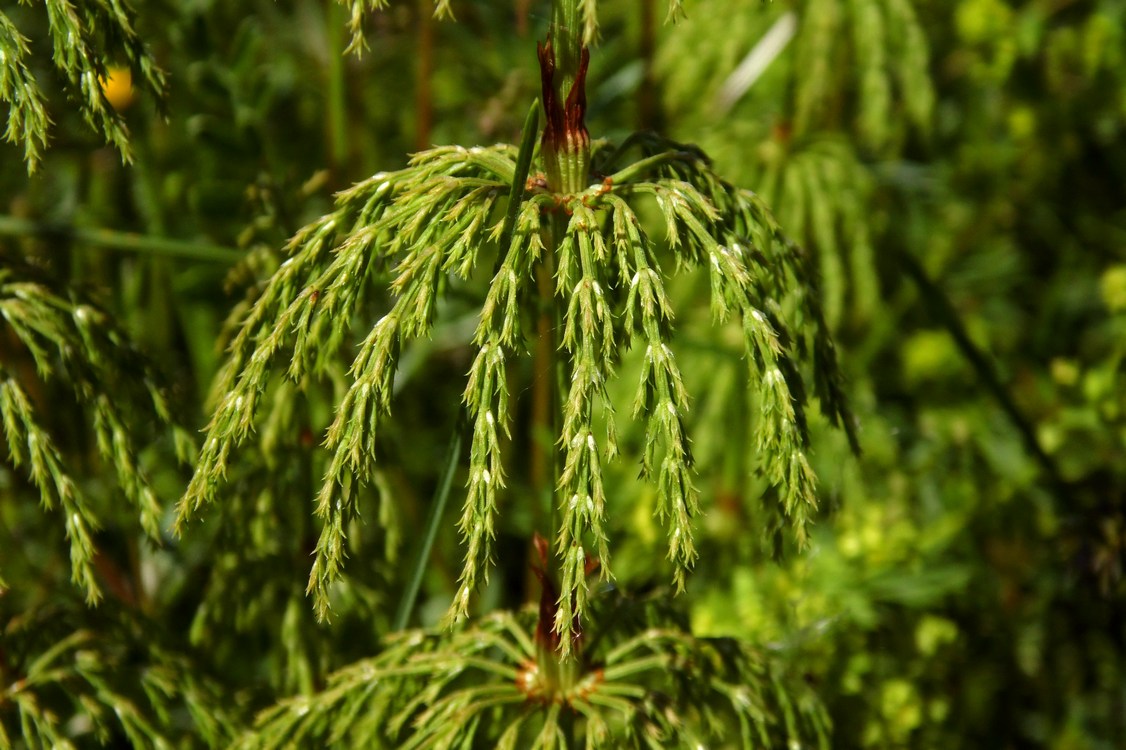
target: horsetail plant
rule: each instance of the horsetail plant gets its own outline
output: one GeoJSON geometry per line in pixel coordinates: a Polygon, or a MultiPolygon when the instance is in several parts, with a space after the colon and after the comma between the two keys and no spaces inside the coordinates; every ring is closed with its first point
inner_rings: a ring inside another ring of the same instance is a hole
{"type": "MultiPolygon", "coordinates": [[[[0,427],[9,469],[0,463],[5,502],[13,485],[25,481],[39,493],[44,522],[59,526],[56,545],[69,551],[70,576],[83,601],[65,591],[45,602],[20,598],[27,580],[49,580],[57,574],[29,549],[14,548],[6,560],[15,568],[0,571],[0,747],[74,748],[72,716],[81,716],[100,743],[124,735],[134,747],[171,747],[181,730],[170,728],[167,716],[184,708],[188,713],[186,725],[213,746],[231,736],[233,719],[219,704],[219,685],[195,672],[193,660],[152,632],[140,602],[145,596],[107,548],[123,541],[135,556],[140,538],[160,547],[164,512],[147,469],[146,444],[154,438],[168,438],[184,463],[194,454],[193,438],[177,422],[172,401],[152,363],[145,359],[108,312],[77,290],[65,288],[51,274],[0,251],[0,427]],[[93,446],[85,450],[80,435],[91,433],[93,446]],[[106,480],[90,469],[100,461],[106,480]],[[53,411],[50,406],[69,402],[72,408],[53,411]]],[[[12,526],[18,535],[32,535],[39,529],[26,523],[12,526]]]]}
{"type": "MultiPolygon", "coordinates": [[[[793,691],[744,645],[708,641],[650,622],[624,634],[599,621],[603,605],[587,580],[598,569],[605,588],[613,578],[605,470],[619,453],[609,385],[626,349],[640,349],[643,364],[631,415],[646,428],[639,478],[655,487],[675,589],[682,589],[697,558],[692,526],[702,507],[693,472],[687,393],[671,340],[675,317],[667,287],[675,272],[708,274],[714,321],[739,325],[750,386],[760,404],[752,455],[779,498],[777,513],[803,545],[818,500],[808,455],[806,371],[827,418],[853,434],[811,266],[757,196],[720,178],[699,149],[644,133],[615,146],[589,137],[585,127],[585,81],[595,27],[593,2],[555,0],[548,39],[539,46],[544,126],[537,150],[538,104],[531,107],[521,146],[439,147],[417,154],[402,170],[378,174],[339,194],[333,211],[301,229],[241,323],[215,390],[214,409],[192,479],[178,507],[178,531],[218,495],[237,453],[261,423],[264,400],[281,372],[300,389],[328,379],[339,387],[334,416],[325,434],[326,468],[314,501],[320,528],[307,588],[318,618],[329,618],[332,588],[342,578],[362,485],[376,478],[378,438],[392,409],[397,369],[408,346],[432,334],[443,296],[493,266],[471,345],[475,350],[462,398],[469,448],[465,499],[459,525],[466,556],[443,630],[395,634],[381,655],[335,674],[324,692],[293,699],[263,713],[242,747],[280,747],[312,740],[418,747],[467,746],[487,736],[502,746],[570,747],[580,734],[589,748],[604,742],[651,747],[724,734],[725,720],[712,716],[715,697],[725,700],[746,746],[824,737],[820,710],[807,701],[795,714],[793,691]],[[553,438],[531,456],[551,507],[552,539],[541,544],[543,595],[537,615],[498,613],[469,624],[473,595],[489,577],[499,514],[507,503],[505,449],[513,430],[512,394],[530,387],[537,417],[553,438]],[[375,322],[362,314],[380,301],[380,281],[389,276],[390,304],[375,322]],[[524,384],[512,364],[533,348],[535,381],[524,384]],[[352,358],[343,384],[336,364],[343,355],[352,358]]],[[[413,601],[410,593],[397,620],[404,627],[413,601]]]]}

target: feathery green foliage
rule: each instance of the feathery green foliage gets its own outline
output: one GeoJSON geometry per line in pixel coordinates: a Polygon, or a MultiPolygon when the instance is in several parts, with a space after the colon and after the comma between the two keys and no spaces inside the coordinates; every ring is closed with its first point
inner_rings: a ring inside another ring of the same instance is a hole
{"type": "Polygon", "coordinates": [[[931,135],[935,92],[928,70],[928,46],[915,10],[907,0],[801,1],[788,10],[782,3],[771,13],[740,13],[744,0],[730,0],[728,10],[691,16],[674,43],[663,48],[659,64],[669,77],[669,95],[674,107],[694,107],[700,132],[697,136],[730,171],[729,178],[752,186],[775,211],[786,232],[816,258],[824,294],[825,315],[835,330],[846,307],[857,310],[858,323],[867,320],[878,292],[877,269],[870,236],[871,218],[864,215],[879,181],[870,171],[870,159],[893,156],[911,136],[926,139],[931,135]],[[766,37],[796,15],[794,36],[771,49],[775,56],[750,90],[740,88],[737,101],[724,102],[725,92],[736,76],[728,71],[761,49],[744,49],[747,38],[766,37]],[[700,69],[678,64],[685,54],[716,37],[723,39],[702,63],[707,79],[700,81],[700,69]],[[768,107],[771,117],[716,119],[714,115],[736,104],[736,113],[768,107]],[[701,91],[710,106],[696,107],[701,91]],[[714,140],[706,134],[710,131],[724,134],[714,140]]]}
{"type": "Polygon", "coordinates": [[[427,333],[432,323],[437,294],[435,286],[444,269],[463,277],[469,272],[474,246],[491,227],[489,218],[514,169],[511,148],[469,150],[455,147],[442,149],[417,157],[412,166],[398,172],[377,175],[340,195],[337,210],[301,231],[291,244],[292,256],[279,268],[255,304],[231,347],[232,356],[215,390],[223,394],[207,432],[195,475],[181,503],[180,521],[214,497],[234,449],[249,436],[273,361],[283,351],[290,359],[286,374],[296,381],[324,373],[343,344],[351,323],[349,312],[363,304],[376,269],[394,264],[396,275],[391,287],[400,294],[391,310],[371,328],[351,366],[351,380],[325,442],[332,456],[317,501],[317,514],[324,522],[309,583],[322,618],[328,613],[327,587],[337,578],[344,558],[343,531],[346,520],[355,510],[353,474],[365,479],[373,468],[375,435],[380,417],[389,411],[395,367],[402,344],[427,333]]]}
{"type": "Polygon", "coordinates": [[[23,146],[25,159],[31,172],[46,147],[49,121],[42,95],[27,66],[29,54],[27,41],[6,15],[0,12],[0,98],[9,104],[10,110],[4,136],[8,142],[23,146]]]}
{"type": "Polygon", "coordinates": [[[1126,10],[1120,1],[1020,3],[1009,0],[708,0],[662,28],[660,3],[470,3],[296,2],[120,4],[62,1],[5,6],[0,17],[0,96],[8,108],[0,191],[0,406],[6,445],[0,478],[0,746],[763,747],[1116,746],[1126,714],[1120,616],[1126,554],[1123,358],[1126,10]],[[83,85],[129,65],[137,88],[151,88],[113,30],[124,18],[169,75],[167,122],[148,104],[93,115],[83,85]],[[176,391],[175,422],[212,422],[195,479],[177,463],[130,336],[156,357],[176,391]],[[521,108],[540,86],[552,137],[527,126],[520,147],[440,148],[403,158],[417,144],[515,142],[521,108]],[[129,127],[130,165],[101,145],[105,116],[129,127]],[[842,408],[833,343],[839,344],[860,431],[842,408]],[[52,54],[68,7],[78,20],[75,50],[52,54]],[[534,75],[531,38],[552,42],[534,75]],[[79,602],[91,580],[102,596],[96,609],[79,602]],[[639,126],[666,131],[676,140],[625,134],[639,126]],[[460,513],[441,512],[452,485],[460,513]],[[540,580],[539,613],[525,610],[540,580]]]}
{"type": "Polygon", "coordinates": [[[87,738],[103,745],[115,740],[136,748],[215,747],[232,739],[235,711],[222,703],[220,685],[200,673],[193,654],[180,652],[164,643],[144,618],[114,605],[103,607],[95,618],[79,602],[64,608],[54,604],[15,613],[0,603],[5,625],[0,635],[0,745],[6,748],[16,746],[57,750],[87,746],[87,738]],[[80,722],[68,720],[72,714],[82,718],[80,722]]]}
{"type": "MultiPolygon", "coordinates": [[[[46,0],[44,4],[52,63],[67,82],[70,95],[75,99],[87,124],[118,150],[127,162],[131,157],[127,128],[107,97],[102,84],[106,80],[110,63],[126,64],[135,74],[138,82],[159,98],[165,90],[164,74],[134,31],[135,12],[121,1],[95,2],[88,0],[46,0]]],[[[21,33],[9,15],[0,12],[0,100],[9,103],[8,124],[3,137],[8,141],[22,146],[29,172],[35,170],[47,145],[49,121],[42,86],[31,72],[29,40],[21,33]]]]}
{"type": "Polygon", "coordinates": [[[143,532],[156,541],[160,539],[162,509],[139,458],[144,438],[136,416],[143,414],[169,428],[181,460],[189,459],[193,439],[175,423],[157,375],[106,312],[75,294],[58,291],[42,273],[6,257],[0,272],[0,312],[3,358],[0,362],[0,404],[8,455],[14,466],[24,471],[38,490],[44,510],[61,515],[70,548],[72,578],[92,604],[103,596],[94,569],[95,547],[92,534],[100,528],[98,504],[89,495],[42,418],[44,388],[60,382],[72,391],[74,410],[87,409],[98,452],[116,480],[119,492],[133,507],[143,532]]]}
{"type": "MultiPolygon", "coordinates": [[[[1100,635],[1121,597],[1119,534],[1093,530],[1119,528],[1118,513],[1093,497],[1121,496],[1120,472],[1090,469],[1116,463],[1121,434],[1078,404],[1078,390],[1103,394],[1115,317],[1093,282],[1113,266],[1123,215],[1096,196],[1120,195],[1122,150],[1112,144],[1123,129],[1121,3],[1049,4],[964,0],[956,3],[908,3],[925,46],[898,47],[908,34],[890,35],[894,7],[888,3],[837,3],[832,17],[813,13],[814,2],[790,3],[797,33],[723,119],[707,118],[709,96],[788,11],[781,3],[763,17],[693,14],[660,54],[674,120],[710,151],[721,171],[760,190],[787,229],[819,258],[827,304],[846,357],[866,458],[840,469],[841,445],[815,437],[815,464],[836,510],[814,533],[814,554],[753,573],[712,569],[731,583],[699,609],[699,625],[802,644],[829,687],[835,743],[849,747],[944,746],[977,742],[1112,746],[1122,726],[1107,718],[1120,710],[1121,670],[1102,671],[1114,646],[1100,635]],[[879,36],[885,49],[864,50],[864,59],[888,65],[885,83],[848,61],[856,39],[873,46],[879,36]],[[861,275],[846,216],[857,214],[875,252],[861,275]],[[801,36],[826,23],[837,29],[806,45],[802,66],[823,55],[822,74],[810,75],[797,63],[801,36]],[[795,93],[811,85],[805,132],[794,126],[795,93]],[[857,10],[883,17],[883,24],[849,30],[857,10]],[[697,42],[722,22],[729,33],[715,46],[697,42]],[[833,238],[813,222],[816,203],[835,229],[833,238]],[[924,111],[925,93],[934,116],[914,127],[909,110],[924,111]],[[881,122],[861,110],[882,101],[891,115],[881,122]],[[923,77],[898,88],[894,78],[916,67],[923,77]],[[1037,697],[1010,687],[1038,682],[1037,697]],[[759,608],[763,601],[778,602],[772,615],[759,608]],[[686,48],[698,58],[682,66],[686,48]],[[865,309],[860,288],[871,284],[865,309]],[[912,61],[925,48],[932,60],[912,61]],[[1078,637],[1092,644],[1072,651],[1078,637]]],[[[720,549],[745,549],[740,536],[723,529],[713,543],[720,549]]],[[[716,376],[729,394],[726,369],[716,376]]],[[[1103,414],[1119,413],[1111,398],[1103,414]]]]}
{"type": "MultiPolygon", "coordinates": [[[[630,203],[650,195],[659,208],[675,264],[710,268],[713,311],[718,322],[735,313],[741,320],[752,380],[763,394],[756,452],[800,541],[816,500],[813,475],[805,455],[805,391],[797,365],[808,351],[820,396],[829,417],[848,425],[833,354],[807,265],[754,196],[718,179],[699,153],[650,139],[639,140],[643,156],[578,195],[554,195],[536,187],[522,199],[512,237],[484,301],[474,343],[478,349],[464,394],[472,431],[467,498],[460,526],[467,546],[466,561],[450,615],[459,619],[469,614],[470,596],[487,573],[504,476],[500,442],[509,425],[509,384],[505,364],[524,347],[521,302],[533,293],[534,265],[544,251],[544,236],[558,244],[555,294],[563,303],[561,343],[571,386],[563,398],[561,431],[562,467],[557,489],[561,516],[558,543],[562,592],[555,626],[565,655],[584,608],[586,549],[593,548],[610,576],[601,467],[615,455],[613,418],[604,392],[621,347],[637,336],[646,348],[646,365],[634,413],[646,419],[648,437],[641,475],[657,487],[678,589],[695,560],[691,523],[699,511],[683,417],[689,406],[666,335],[673,317],[665,299],[657,250],[630,203]],[[562,237],[550,237],[549,222],[566,215],[562,237]],[[606,430],[604,441],[597,435],[599,402],[606,430]],[[625,294],[625,306],[608,298],[619,287],[625,294]]],[[[380,420],[390,412],[395,367],[404,344],[429,333],[443,285],[466,279],[504,224],[492,218],[515,172],[514,148],[499,146],[488,149],[441,148],[416,156],[408,169],[371,178],[340,195],[335,212],[300,231],[290,245],[291,256],[276,272],[236,337],[194,478],[181,503],[181,522],[214,497],[234,450],[249,436],[274,362],[288,358],[287,376],[297,382],[322,373],[355,322],[347,313],[361,304],[380,268],[393,268],[394,305],[371,329],[350,366],[351,380],[325,438],[331,457],[315,508],[323,523],[309,584],[319,617],[328,616],[328,587],[340,577],[345,555],[345,526],[355,513],[355,486],[372,475],[380,420]]]]}
{"type": "MultiPolygon", "coordinates": [[[[348,11],[348,26],[351,37],[347,51],[359,54],[367,47],[364,26],[364,16],[370,13],[386,9],[389,4],[389,0],[335,0],[348,11]]],[[[450,4],[450,0],[434,0],[434,16],[440,18],[452,18],[453,14],[450,4]]]]}
{"type": "Polygon", "coordinates": [[[778,207],[779,222],[797,236],[808,238],[816,252],[824,298],[825,315],[832,329],[838,327],[847,306],[858,322],[866,321],[878,296],[877,268],[864,212],[874,189],[874,179],[846,142],[835,137],[788,145],[774,141],[763,153],[763,162],[754,179],[765,202],[778,207]]]}
{"type": "Polygon", "coordinates": [[[690,748],[720,740],[746,748],[793,746],[826,747],[826,721],[815,700],[769,657],[734,640],[694,638],[680,621],[654,602],[608,596],[595,619],[605,626],[584,635],[590,645],[585,660],[556,672],[533,634],[534,613],[493,612],[458,632],[407,630],[390,637],[382,654],[333,673],[324,691],[288,699],[260,713],[255,726],[234,745],[242,750],[303,747],[310,744],[361,747],[440,748],[484,745],[501,748],[566,748],[570,735],[578,739],[575,747],[690,748]]]}
{"type": "Polygon", "coordinates": [[[927,71],[928,47],[914,10],[908,0],[808,0],[802,9],[803,29],[796,38],[794,63],[802,73],[794,95],[793,124],[795,134],[804,135],[841,104],[838,92],[849,90],[840,84],[843,76],[856,77],[856,101],[847,111],[853,112],[855,130],[863,144],[880,150],[902,134],[892,131],[893,112],[902,113],[904,121],[926,131],[934,100],[933,88],[927,71]],[[842,57],[851,61],[852,65],[842,64],[842,57]]]}

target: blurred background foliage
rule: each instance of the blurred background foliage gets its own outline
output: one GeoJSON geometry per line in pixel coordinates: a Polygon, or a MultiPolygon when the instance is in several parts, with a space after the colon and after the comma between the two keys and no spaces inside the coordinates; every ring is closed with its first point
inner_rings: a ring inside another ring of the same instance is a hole
{"type": "MultiPolygon", "coordinates": [[[[664,3],[640,0],[600,4],[601,41],[592,55],[588,128],[613,140],[646,128],[704,148],[721,174],[763,195],[789,234],[816,257],[864,452],[854,459],[843,436],[813,420],[822,509],[810,548],[799,555],[763,520],[766,483],[729,444],[749,441],[755,406],[746,395],[738,332],[710,326],[705,279],[688,278],[669,288],[678,314],[675,347],[694,406],[689,421],[706,512],[697,522],[701,559],[681,601],[698,635],[732,636],[765,646],[802,674],[830,711],[833,747],[984,747],[1115,748],[1126,735],[1126,387],[1126,2],[1114,0],[693,0],[679,24],[663,25],[664,3]]],[[[135,31],[163,76],[114,35],[105,34],[101,91],[130,135],[127,165],[104,118],[84,121],[91,95],[52,59],[47,14],[35,3],[3,10],[27,43],[26,67],[43,92],[50,140],[30,178],[21,143],[0,144],[0,270],[28,266],[114,319],[160,367],[177,427],[199,430],[230,326],[298,228],[329,210],[333,193],[431,144],[517,142],[520,120],[539,84],[532,47],[548,24],[546,2],[453,2],[457,23],[432,20],[430,1],[404,0],[367,19],[365,54],[348,56],[347,11],[327,0],[250,0],[246,2],[135,0],[135,31]]],[[[116,500],[112,463],[90,437],[89,396],[37,370],[26,349],[0,324],[0,365],[27,393],[97,517],[95,569],[107,596],[95,613],[70,582],[67,540],[28,474],[11,460],[0,466],[0,726],[17,737],[26,711],[82,746],[99,737],[178,745],[221,744],[253,708],[324,685],[328,672],[376,652],[405,582],[399,568],[425,515],[462,388],[478,301],[472,287],[441,309],[433,337],[405,355],[378,491],[394,500],[369,506],[394,533],[367,535],[358,523],[331,625],[316,624],[303,589],[316,532],[309,505],[325,462],[317,447],[331,416],[329,395],[282,384],[256,447],[242,453],[220,511],[180,540],[168,534],[172,505],[187,482],[169,432],[136,450],[166,513],[157,540],[116,500]],[[86,685],[118,696],[147,720],[110,719],[82,698],[86,685]],[[81,653],[70,676],[50,670],[58,646],[81,653]],[[40,676],[35,701],[16,681],[40,676]]],[[[617,464],[612,489],[617,588],[650,591],[670,578],[651,496],[628,459],[617,464]]],[[[525,543],[538,519],[514,501],[499,530],[500,565],[480,607],[516,606],[534,596],[525,543]]],[[[453,596],[461,555],[452,521],[443,531],[424,587],[421,621],[435,623],[453,596]]],[[[622,420],[623,447],[642,442],[641,426],[622,420]]],[[[622,362],[622,404],[636,380],[622,362]]],[[[509,497],[528,491],[515,471],[509,497]]]]}

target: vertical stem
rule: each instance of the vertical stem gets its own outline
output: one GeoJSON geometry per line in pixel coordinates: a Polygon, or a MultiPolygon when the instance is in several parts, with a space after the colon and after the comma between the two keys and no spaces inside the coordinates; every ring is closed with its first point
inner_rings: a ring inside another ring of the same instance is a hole
{"type": "MultiPolygon", "coordinates": [[[[536,326],[537,334],[534,356],[532,406],[534,451],[532,456],[531,477],[536,496],[547,503],[554,516],[554,505],[551,501],[556,479],[555,450],[554,442],[557,426],[556,414],[558,397],[556,388],[557,348],[553,299],[553,281],[555,270],[554,247],[546,243],[544,255],[536,270],[538,313],[536,326]]],[[[552,529],[556,523],[552,516],[552,529]]]]}
{"type": "Polygon", "coordinates": [[[549,33],[549,39],[555,49],[556,57],[556,70],[559,77],[557,85],[564,99],[575,83],[578,73],[582,46],[582,23],[578,0],[552,0],[552,18],[549,33]]]}
{"type": "MultiPolygon", "coordinates": [[[[579,0],[553,0],[551,26],[547,42],[538,46],[544,109],[546,120],[540,149],[550,191],[560,194],[574,194],[589,185],[590,141],[583,121],[586,104],[584,87],[588,53],[583,43],[579,0]]],[[[558,468],[558,431],[564,364],[558,356],[558,312],[554,297],[556,251],[566,231],[566,217],[556,211],[545,231],[544,253],[536,269],[537,287],[537,338],[534,369],[533,429],[537,435],[547,426],[551,440],[537,440],[532,469],[537,492],[548,497],[551,517],[551,536],[548,545],[554,544],[561,519],[554,499],[558,468]]],[[[561,656],[553,629],[558,592],[553,581],[558,557],[545,551],[537,642],[537,661],[551,692],[568,699],[580,667],[574,650],[567,659],[561,656]]],[[[559,727],[567,750],[575,745],[573,714],[569,705],[565,705],[559,727]]]]}
{"type": "Polygon", "coordinates": [[[393,628],[397,631],[405,629],[409,624],[436,537],[448,500],[461,453],[461,444],[464,427],[465,414],[463,409],[453,432],[447,452],[444,470],[436,490],[425,525],[425,530],[421,546],[407,586],[396,613],[393,628]]]}
{"type": "Polygon", "coordinates": [[[432,0],[417,0],[419,19],[417,57],[418,61],[416,95],[416,131],[415,146],[419,151],[430,147],[433,118],[432,79],[433,75],[433,41],[434,29],[432,0]]]}
{"type": "MultiPolygon", "coordinates": [[[[554,279],[556,271],[556,249],[565,229],[565,221],[553,216],[550,226],[544,230],[544,255],[536,270],[538,315],[534,366],[533,405],[534,433],[537,437],[532,469],[533,481],[537,496],[543,498],[547,509],[546,517],[550,522],[548,537],[549,543],[555,539],[559,523],[558,511],[554,499],[559,473],[557,440],[561,421],[561,395],[564,391],[565,364],[559,357],[559,328],[558,311],[554,299],[554,279]]],[[[555,557],[549,554],[547,562],[547,573],[553,576],[555,557]]]]}
{"type": "Polygon", "coordinates": [[[330,0],[328,6],[326,25],[326,41],[328,61],[327,82],[327,130],[330,169],[337,181],[342,181],[339,172],[348,160],[348,150],[346,120],[344,52],[343,34],[344,24],[343,12],[340,3],[330,0]]]}
{"type": "Polygon", "coordinates": [[[515,18],[517,35],[523,38],[527,36],[529,28],[529,20],[530,4],[531,0],[516,0],[515,5],[515,18]]]}
{"type": "Polygon", "coordinates": [[[637,105],[638,130],[660,131],[662,126],[658,104],[654,71],[655,37],[655,23],[654,4],[656,0],[641,0],[640,28],[640,55],[643,66],[643,76],[638,90],[637,105]]]}
{"type": "MultiPolygon", "coordinates": [[[[558,193],[573,193],[582,190],[589,181],[589,139],[583,121],[586,104],[584,86],[588,54],[583,42],[579,0],[553,0],[551,22],[547,42],[538,46],[545,119],[541,155],[548,178],[549,189],[558,193]]],[[[557,512],[553,500],[558,470],[555,439],[559,422],[559,399],[562,392],[562,366],[559,360],[554,285],[556,249],[566,227],[559,217],[553,217],[544,237],[545,252],[537,268],[537,341],[535,351],[533,395],[533,430],[536,445],[532,460],[532,481],[538,497],[546,498],[550,511],[552,540],[558,523],[557,512]],[[550,437],[546,442],[539,437],[545,432],[550,437]]],[[[544,572],[550,578],[552,570],[544,572]]],[[[549,567],[554,556],[549,556],[549,567]]]]}
{"type": "Polygon", "coordinates": [[[590,141],[584,122],[586,105],[585,78],[590,53],[584,45],[579,0],[554,0],[551,24],[547,41],[538,47],[543,103],[546,117],[541,150],[549,188],[556,193],[571,194],[579,192],[589,184],[590,141]]]}
{"type": "MultiPolygon", "coordinates": [[[[536,339],[533,354],[531,394],[531,428],[530,480],[533,502],[533,525],[537,535],[546,523],[546,536],[549,545],[557,524],[554,494],[557,473],[555,437],[558,423],[556,417],[557,392],[555,377],[557,366],[557,347],[552,300],[552,281],[554,273],[554,250],[549,237],[545,237],[545,251],[535,270],[536,282],[536,339]]],[[[535,602],[546,582],[529,576],[525,592],[528,599],[535,602]]],[[[527,565],[533,569],[541,562],[534,537],[528,547],[527,565]]],[[[552,576],[551,569],[552,556],[548,555],[544,562],[544,576],[552,576]]]]}

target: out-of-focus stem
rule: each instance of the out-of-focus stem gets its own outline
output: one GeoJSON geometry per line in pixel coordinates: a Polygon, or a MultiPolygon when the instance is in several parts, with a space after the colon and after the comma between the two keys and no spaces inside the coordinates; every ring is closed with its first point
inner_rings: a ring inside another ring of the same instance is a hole
{"type": "Polygon", "coordinates": [[[339,171],[348,160],[348,145],[346,119],[344,50],[344,21],[342,8],[338,2],[328,2],[326,29],[326,41],[328,50],[327,91],[327,123],[330,167],[333,174],[340,178],[339,171]]]}
{"type": "Polygon", "coordinates": [[[418,0],[418,42],[416,51],[418,63],[416,92],[416,133],[415,146],[417,150],[424,150],[430,146],[433,118],[432,80],[434,63],[433,58],[434,53],[433,46],[434,25],[432,9],[432,0],[418,0]]]}
{"type": "Polygon", "coordinates": [[[974,369],[987,390],[991,393],[1018,433],[1028,452],[1040,466],[1055,493],[1061,499],[1066,497],[1066,487],[1054,462],[1040,444],[1035,428],[1014,400],[987,356],[972,340],[953,304],[940,287],[932,281],[919,261],[908,250],[900,250],[899,257],[903,268],[915,282],[928,308],[940,321],[951,335],[960,351],[974,369]]]}
{"type": "Polygon", "coordinates": [[[656,27],[654,9],[655,0],[641,0],[639,52],[643,66],[643,74],[638,91],[637,100],[638,130],[661,131],[662,126],[654,72],[654,63],[656,27]]]}
{"type": "Polygon", "coordinates": [[[223,263],[233,263],[243,257],[243,253],[233,249],[209,244],[95,228],[82,228],[50,223],[42,223],[6,216],[0,216],[0,235],[34,237],[48,240],[52,239],[69,241],[79,245],[91,245],[114,250],[135,252],[223,263]]]}
{"type": "Polygon", "coordinates": [[[516,29],[518,36],[523,37],[528,36],[529,24],[530,0],[516,0],[515,5],[515,15],[516,29]]]}

